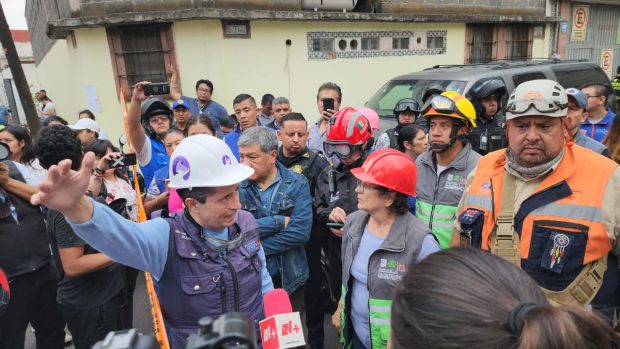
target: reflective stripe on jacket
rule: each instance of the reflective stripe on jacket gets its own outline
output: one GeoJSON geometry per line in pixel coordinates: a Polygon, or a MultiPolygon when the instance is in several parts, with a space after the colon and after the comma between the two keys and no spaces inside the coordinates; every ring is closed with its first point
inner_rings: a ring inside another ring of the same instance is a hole
{"type": "MultiPolygon", "coordinates": [[[[386,348],[389,335],[389,324],[393,290],[405,273],[415,262],[419,253],[425,235],[431,233],[424,223],[410,213],[398,215],[392,224],[388,235],[378,250],[373,253],[369,259],[367,284],[369,289],[370,331],[372,349],[386,348]]],[[[341,316],[342,324],[341,340],[344,344],[344,349],[352,345],[353,327],[350,317],[351,313],[351,293],[353,279],[350,274],[352,263],[360,243],[364,229],[370,216],[367,212],[359,210],[348,216],[343,230],[342,257],[343,263],[342,306],[341,316]]]]}
{"type": "Polygon", "coordinates": [[[448,249],[453,230],[453,217],[464,191],[468,174],[475,168],[480,155],[473,151],[470,144],[465,143],[463,149],[438,177],[434,152],[430,149],[418,157],[416,163],[418,174],[418,185],[416,191],[416,217],[427,223],[439,242],[442,249],[448,249]]]}
{"type": "MultiPolygon", "coordinates": [[[[611,160],[578,146],[565,147],[565,153],[557,168],[549,174],[528,198],[523,201],[514,218],[514,228],[520,237],[521,267],[544,288],[553,291],[564,290],[575,278],[584,266],[601,258],[612,250],[612,244],[605,228],[602,217],[602,205],[605,188],[618,164],[611,160]]],[[[480,160],[460,213],[458,217],[462,230],[472,230],[472,246],[488,250],[495,221],[500,211],[501,195],[506,163],[503,149],[489,154],[480,160]]],[[[617,273],[617,268],[611,268],[607,270],[617,273]]]]}

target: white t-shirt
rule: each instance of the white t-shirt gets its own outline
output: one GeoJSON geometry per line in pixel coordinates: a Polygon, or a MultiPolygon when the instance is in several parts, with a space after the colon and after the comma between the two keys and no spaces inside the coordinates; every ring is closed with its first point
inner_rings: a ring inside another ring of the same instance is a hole
{"type": "Polygon", "coordinates": [[[43,114],[43,115],[45,118],[50,116],[55,115],[55,110],[54,106],[52,102],[48,102],[44,107],[42,110],[42,112],[48,111],[50,110],[52,111],[51,114],[45,115],[47,114],[43,114]]]}
{"type": "MultiPolygon", "coordinates": [[[[144,167],[148,165],[151,159],[152,153],[152,145],[150,139],[146,134],[145,137],[144,143],[142,147],[142,151],[139,153],[136,152],[139,165],[144,167]]],[[[132,143],[132,147],[133,149],[133,145],[132,143]]]]}
{"type": "Polygon", "coordinates": [[[437,165],[437,177],[439,177],[442,172],[448,167],[446,166],[441,166],[437,165]]]}
{"type": "Polygon", "coordinates": [[[136,193],[131,184],[123,179],[117,177],[115,182],[111,182],[104,178],[103,182],[106,188],[108,195],[109,196],[105,198],[107,203],[111,203],[113,201],[117,199],[126,199],[127,201],[126,208],[127,206],[130,219],[134,222],[138,222],[137,201],[136,193]]]}
{"type": "Polygon", "coordinates": [[[36,159],[30,164],[25,165],[25,166],[31,174],[38,178],[39,181],[42,182],[44,181],[46,176],[47,176],[48,171],[43,168],[40,164],[38,159],[36,159]]]}

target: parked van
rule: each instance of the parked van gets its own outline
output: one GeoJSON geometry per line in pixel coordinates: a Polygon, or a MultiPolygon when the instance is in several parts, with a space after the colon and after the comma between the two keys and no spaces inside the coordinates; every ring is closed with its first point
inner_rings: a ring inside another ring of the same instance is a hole
{"type": "Polygon", "coordinates": [[[421,96],[424,89],[429,83],[439,83],[449,90],[465,95],[474,83],[483,78],[500,78],[504,83],[508,91],[501,104],[504,108],[510,93],[520,84],[527,81],[539,79],[551,79],[557,81],[565,88],[579,88],[583,85],[590,82],[599,82],[609,85],[608,107],[616,113],[616,99],[609,78],[597,64],[583,60],[569,60],[549,59],[551,60],[515,62],[493,62],[477,64],[433,66],[422,71],[402,75],[392,79],[379,89],[371,99],[365,105],[376,111],[381,119],[381,133],[398,125],[393,113],[394,107],[399,100],[406,97],[417,99],[421,104],[421,96]]]}

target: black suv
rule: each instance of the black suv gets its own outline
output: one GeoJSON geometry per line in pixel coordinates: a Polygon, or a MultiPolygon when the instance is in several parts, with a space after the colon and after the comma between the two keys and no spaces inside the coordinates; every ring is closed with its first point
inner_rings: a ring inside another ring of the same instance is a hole
{"type": "MultiPolygon", "coordinates": [[[[431,83],[439,83],[449,90],[465,95],[474,83],[483,78],[502,78],[510,94],[516,86],[527,81],[539,79],[551,79],[557,81],[565,88],[579,88],[587,82],[600,82],[611,86],[609,78],[597,64],[583,60],[567,60],[549,59],[551,60],[516,62],[492,62],[479,64],[434,66],[421,71],[398,76],[389,81],[367,102],[366,106],[376,111],[381,119],[381,133],[397,125],[393,112],[394,107],[399,100],[406,97],[413,98],[421,102],[421,95],[424,88],[431,83]]],[[[609,88],[610,95],[607,100],[608,106],[612,111],[616,112],[616,99],[613,89],[609,88]]],[[[508,96],[505,97],[501,105],[505,107],[508,96]]]]}

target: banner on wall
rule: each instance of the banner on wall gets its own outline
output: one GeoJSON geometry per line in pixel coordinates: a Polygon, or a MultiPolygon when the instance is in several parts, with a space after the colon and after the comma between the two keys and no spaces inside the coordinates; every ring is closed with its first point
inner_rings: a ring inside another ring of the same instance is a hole
{"type": "Polygon", "coordinates": [[[608,76],[610,80],[612,80],[614,75],[613,72],[613,49],[603,49],[601,52],[601,58],[600,65],[603,70],[608,76]]]}
{"type": "Polygon", "coordinates": [[[587,24],[589,19],[589,6],[585,5],[579,5],[573,7],[572,29],[571,34],[571,41],[585,41],[586,37],[587,28],[587,24]]]}

